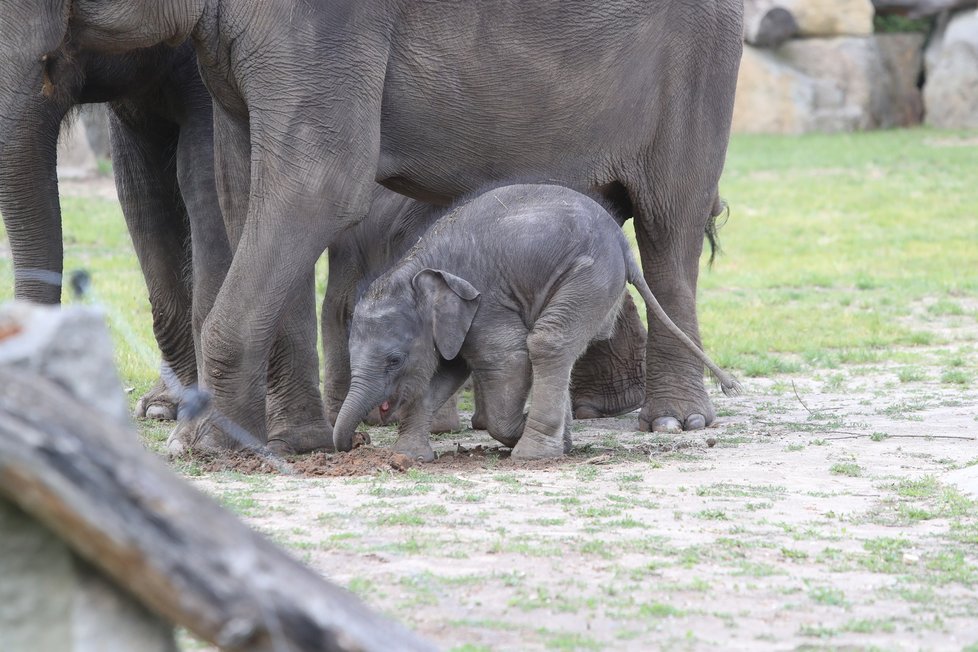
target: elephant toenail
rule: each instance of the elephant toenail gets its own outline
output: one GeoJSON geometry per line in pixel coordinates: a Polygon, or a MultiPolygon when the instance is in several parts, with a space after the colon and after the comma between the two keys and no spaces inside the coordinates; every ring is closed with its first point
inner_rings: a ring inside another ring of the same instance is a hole
{"type": "Polygon", "coordinates": [[[702,429],[706,427],[706,420],[704,415],[700,414],[691,414],[686,418],[684,429],[688,431],[702,429]]]}
{"type": "Polygon", "coordinates": [[[652,423],[652,432],[657,432],[676,433],[682,431],[682,425],[676,418],[669,416],[656,418],[652,423]]]}

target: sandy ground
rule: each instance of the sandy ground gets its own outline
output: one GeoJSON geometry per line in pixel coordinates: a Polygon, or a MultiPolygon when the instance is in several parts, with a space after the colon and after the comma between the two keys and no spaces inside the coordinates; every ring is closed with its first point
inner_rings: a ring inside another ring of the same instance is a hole
{"type": "MultiPolygon", "coordinates": [[[[355,477],[288,477],[265,473],[207,472],[192,480],[317,570],[449,650],[830,649],[962,650],[978,641],[978,513],[967,492],[978,498],[978,390],[973,386],[978,320],[971,314],[931,324],[948,342],[928,350],[915,379],[899,381],[900,365],[880,361],[767,379],[746,379],[747,393],[738,397],[714,397],[722,416],[713,427],[690,436],[635,433],[636,416],[576,422],[574,455],[551,464],[517,465],[498,451],[485,433],[469,431],[436,438],[442,461],[398,472],[378,452],[359,451],[366,462],[355,477]],[[970,383],[941,382],[950,359],[973,375],[970,383]]],[[[372,429],[375,445],[390,444],[391,430],[372,429]]],[[[348,463],[323,458],[304,469],[348,463]]]]}
{"type": "MultiPolygon", "coordinates": [[[[978,650],[978,400],[978,306],[962,301],[967,313],[916,324],[942,338],[943,344],[928,349],[912,375],[884,351],[879,360],[766,379],[742,379],[748,391],[737,398],[714,396],[721,417],[711,429],[690,435],[635,433],[636,415],[575,423],[575,453],[555,463],[515,465],[485,433],[469,431],[437,438],[438,463],[405,469],[382,449],[394,439],[390,429],[371,429],[375,449],[360,449],[354,458],[319,456],[294,463],[300,475],[288,477],[239,462],[235,472],[198,468],[190,480],[327,577],[449,650],[792,650],[797,649],[978,650]]],[[[112,181],[62,183],[63,193],[115,198],[112,181]]],[[[187,649],[210,649],[184,635],[187,649]]]]}

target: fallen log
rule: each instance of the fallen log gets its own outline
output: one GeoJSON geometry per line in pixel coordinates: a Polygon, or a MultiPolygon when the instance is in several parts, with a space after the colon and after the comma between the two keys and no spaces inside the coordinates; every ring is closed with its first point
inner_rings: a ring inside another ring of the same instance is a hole
{"type": "Polygon", "coordinates": [[[749,44],[759,47],[774,48],[798,34],[799,27],[794,15],[786,8],[777,4],[776,0],[745,0],[744,9],[744,40],[749,44]]]}
{"type": "Polygon", "coordinates": [[[918,19],[933,16],[946,11],[951,11],[968,7],[976,7],[976,0],[873,0],[874,8],[877,14],[882,15],[893,14],[905,16],[912,19],[918,19]]]}
{"type": "Polygon", "coordinates": [[[275,652],[429,650],[433,648],[400,626],[373,613],[352,594],[324,580],[252,530],[205,495],[186,484],[152,454],[144,450],[129,428],[80,402],[57,384],[26,369],[0,368],[0,493],[61,537],[69,546],[153,611],[228,651],[275,652]]]}

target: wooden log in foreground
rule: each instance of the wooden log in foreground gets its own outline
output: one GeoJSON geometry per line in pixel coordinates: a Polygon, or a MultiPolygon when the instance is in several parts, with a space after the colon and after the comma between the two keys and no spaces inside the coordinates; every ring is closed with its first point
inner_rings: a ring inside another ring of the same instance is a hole
{"type": "Polygon", "coordinates": [[[800,29],[793,14],[786,8],[778,4],[776,0],[744,0],[744,40],[749,44],[759,47],[773,48],[783,43],[796,35],[800,29]]]}
{"type": "Polygon", "coordinates": [[[872,0],[876,13],[882,15],[891,14],[904,15],[913,19],[923,18],[936,15],[942,12],[969,7],[976,7],[976,0],[872,0]]]}
{"type": "Polygon", "coordinates": [[[434,648],[403,628],[373,613],[351,594],[323,580],[171,472],[158,458],[144,450],[130,430],[79,402],[54,383],[27,370],[0,369],[0,492],[60,536],[76,551],[155,612],[226,650],[257,652],[430,650],[434,648]]]}

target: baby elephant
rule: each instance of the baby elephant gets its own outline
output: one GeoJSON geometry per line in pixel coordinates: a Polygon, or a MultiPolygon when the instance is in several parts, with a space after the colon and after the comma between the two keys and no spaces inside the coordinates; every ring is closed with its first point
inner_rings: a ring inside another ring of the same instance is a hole
{"type": "Polygon", "coordinates": [[[482,393],[489,434],[513,450],[512,457],[527,459],[557,457],[570,450],[570,407],[568,386],[573,365],[593,340],[609,337],[622,302],[626,279],[637,287],[650,311],[686,346],[691,348],[716,376],[725,392],[736,389],[736,382],[720,369],[668,318],[649,289],[617,223],[596,201],[566,188],[549,185],[512,185],[489,191],[443,216],[397,265],[371,284],[355,309],[350,334],[351,387],[334,425],[336,450],[350,450],[355,427],[374,406],[400,413],[401,419],[395,449],[416,459],[434,460],[428,436],[432,416],[472,373],[475,390],[482,393]],[[523,413],[529,395],[529,415],[523,413]]]}

